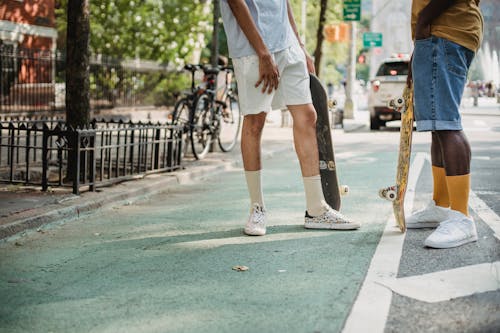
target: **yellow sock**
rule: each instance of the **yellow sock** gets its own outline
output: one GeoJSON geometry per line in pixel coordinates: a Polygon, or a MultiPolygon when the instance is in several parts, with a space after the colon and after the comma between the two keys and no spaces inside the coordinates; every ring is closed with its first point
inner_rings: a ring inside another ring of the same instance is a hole
{"type": "Polygon", "coordinates": [[[446,208],[450,206],[450,202],[446,180],[446,176],[445,169],[441,167],[432,166],[433,184],[433,200],[435,201],[436,205],[442,207],[446,207],[446,208]]]}
{"type": "Polygon", "coordinates": [[[457,211],[461,212],[467,216],[469,216],[468,211],[468,203],[470,187],[470,174],[465,175],[455,176],[447,176],[446,181],[448,186],[450,202],[450,208],[457,211]]]}

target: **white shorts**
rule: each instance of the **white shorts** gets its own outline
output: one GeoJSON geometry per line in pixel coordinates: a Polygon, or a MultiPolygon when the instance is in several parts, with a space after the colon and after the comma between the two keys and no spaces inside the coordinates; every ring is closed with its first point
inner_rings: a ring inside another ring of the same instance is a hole
{"type": "Polygon", "coordinates": [[[289,105],[299,105],[312,103],[309,76],[304,53],[298,45],[295,44],[289,48],[272,54],[279,71],[280,76],[277,90],[273,90],[271,94],[262,92],[262,83],[256,89],[255,84],[259,78],[259,60],[257,55],[254,55],[233,59],[234,70],[238,88],[238,93],[240,110],[243,115],[256,114],[263,112],[268,112],[274,109],[282,109],[289,105]]]}

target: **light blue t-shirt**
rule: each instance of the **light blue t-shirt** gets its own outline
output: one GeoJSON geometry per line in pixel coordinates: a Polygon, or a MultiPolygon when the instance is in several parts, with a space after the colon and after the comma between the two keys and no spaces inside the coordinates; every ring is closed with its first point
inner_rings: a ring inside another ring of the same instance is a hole
{"type": "MultiPolygon", "coordinates": [[[[272,54],[290,47],[296,38],[289,22],[287,10],[287,0],[245,0],[252,17],[265,44],[272,54]]],[[[246,37],[235,18],[226,0],[220,0],[221,13],[227,38],[227,42],[229,51],[229,56],[233,59],[256,54],[255,50],[246,37]]]]}

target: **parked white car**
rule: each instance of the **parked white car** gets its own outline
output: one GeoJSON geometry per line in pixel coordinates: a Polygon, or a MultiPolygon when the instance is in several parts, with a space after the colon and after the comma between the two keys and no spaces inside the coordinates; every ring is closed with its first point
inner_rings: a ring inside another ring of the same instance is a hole
{"type": "Polygon", "coordinates": [[[368,108],[370,112],[370,129],[374,130],[378,130],[381,126],[385,126],[386,122],[401,119],[401,114],[388,107],[388,101],[396,97],[402,96],[403,91],[406,83],[408,72],[409,56],[404,54],[399,54],[385,60],[379,67],[375,77],[371,81],[371,88],[368,95],[368,108]]]}

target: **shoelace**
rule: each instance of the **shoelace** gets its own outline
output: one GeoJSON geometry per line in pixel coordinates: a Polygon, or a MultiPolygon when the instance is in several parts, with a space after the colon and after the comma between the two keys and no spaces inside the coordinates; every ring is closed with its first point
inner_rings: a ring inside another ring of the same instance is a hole
{"type": "Polygon", "coordinates": [[[254,205],[252,213],[253,216],[252,221],[257,224],[260,224],[264,222],[264,217],[265,217],[263,208],[257,205],[254,205]]]}
{"type": "Polygon", "coordinates": [[[335,218],[343,223],[347,223],[348,221],[347,217],[343,215],[343,214],[339,212],[334,210],[333,208],[329,207],[328,212],[335,216],[335,218]]]}
{"type": "Polygon", "coordinates": [[[464,227],[461,223],[462,222],[455,222],[452,220],[448,220],[440,223],[438,227],[439,232],[445,234],[450,234],[452,233],[452,229],[460,231],[463,235],[468,235],[470,234],[464,227]]]}
{"type": "Polygon", "coordinates": [[[449,234],[451,233],[450,227],[449,226],[451,222],[452,221],[444,221],[440,223],[437,229],[438,229],[440,233],[449,234]]]}

